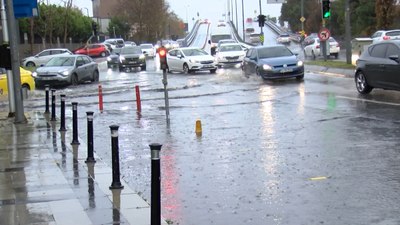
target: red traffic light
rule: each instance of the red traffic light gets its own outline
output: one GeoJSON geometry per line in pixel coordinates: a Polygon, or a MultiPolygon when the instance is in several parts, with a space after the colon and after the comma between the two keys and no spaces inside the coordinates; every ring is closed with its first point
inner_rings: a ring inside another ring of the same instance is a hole
{"type": "Polygon", "coordinates": [[[160,47],[159,50],[159,56],[162,57],[166,57],[167,52],[166,48],[162,47],[160,47]]]}
{"type": "Polygon", "coordinates": [[[158,51],[159,56],[160,60],[160,66],[162,70],[167,69],[167,60],[166,58],[167,50],[166,48],[162,46],[162,47],[159,48],[158,51]]]}

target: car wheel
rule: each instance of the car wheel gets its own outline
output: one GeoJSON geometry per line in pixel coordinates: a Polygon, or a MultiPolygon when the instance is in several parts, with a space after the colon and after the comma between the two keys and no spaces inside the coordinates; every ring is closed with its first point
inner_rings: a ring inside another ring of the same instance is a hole
{"type": "Polygon", "coordinates": [[[146,71],[146,65],[142,66],[141,65],[141,70],[144,71],[146,71]]]}
{"type": "Polygon", "coordinates": [[[77,74],[72,74],[71,80],[71,84],[75,86],[79,84],[78,78],[77,74]]]}
{"type": "Polygon", "coordinates": [[[125,70],[124,69],[123,67],[119,67],[119,71],[121,72],[125,70]]]}
{"type": "Polygon", "coordinates": [[[35,67],[36,66],[35,63],[30,61],[31,62],[27,62],[26,65],[26,67],[35,67]]]}
{"type": "Polygon", "coordinates": [[[99,80],[99,73],[96,69],[93,73],[92,82],[98,82],[99,80]]]}
{"type": "Polygon", "coordinates": [[[307,55],[305,50],[303,50],[304,58],[305,60],[307,57],[307,55]]]}
{"type": "Polygon", "coordinates": [[[371,92],[373,88],[374,87],[369,86],[367,82],[366,78],[362,71],[358,71],[355,76],[355,80],[357,91],[362,94],[367,94],[371,92]]]}
{"type": "Polygon", "coordinates": [[[338,59],[338,53],[335,54],[335,59],[338,59]]]}
{"type": "Polygon", "coordinates": [[[103,57],[105,57],[107,55],[106,52],[101,52],[100,56],[103,57]]]}
{"type": "Polygon", "coordinates": [[[184,74],[186,74],[190,73],[190,71],[188,65],[185,63],[183,66],[183,70],[184,74]]]}
{"type": "Polygon", "coordinates": [[[312,53],[312,59],[315,60],[316,58],[316,56],[313,50],[312,53]]]}
{"type": "Polygon", "coordinates": [[[213,70],[210,70],[211,75],[212,74],[216,73],[216,69],[211,69],[213,70]]]}

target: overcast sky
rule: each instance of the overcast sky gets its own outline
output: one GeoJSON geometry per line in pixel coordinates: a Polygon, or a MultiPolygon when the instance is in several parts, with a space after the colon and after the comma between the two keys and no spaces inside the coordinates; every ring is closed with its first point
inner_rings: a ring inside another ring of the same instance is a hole
{"type": "MultiPolygon", "coordinates": [[[[192,28],[192,20],[193,18],[197,19],[197,11],[201,19],[208,19],[212,22],[216,22],[221,19],[223,19],[223,14],[227,12],[228,2],[232,2],[233,6],[234,24],[236,21],[236,9],[237,7],[238,24],[241,24],[242,18],[242,1],[244,2],[244,17],[246,18],[250,17],[254,18],[255,16],[259,14],[259,4],[260,0],[168,0],[171,11],[173,11],[185,22],[189,21],[189,27],[192,28]]],[[[263,14],[268,15],[272,17],[279,17],[280,13],[281,4],[267,4],[267,0],[261,0],[261,9],[263,14]]],[[[83,14],[87,13],[86,7],[88,9],[90,17],[92,14],[92,0],[74,0],[73,2],[75,6],[82,9],[83,14]]],[[[50,0],[55,3],[59,3],[63,1],[62,0],[50,0]]]]}

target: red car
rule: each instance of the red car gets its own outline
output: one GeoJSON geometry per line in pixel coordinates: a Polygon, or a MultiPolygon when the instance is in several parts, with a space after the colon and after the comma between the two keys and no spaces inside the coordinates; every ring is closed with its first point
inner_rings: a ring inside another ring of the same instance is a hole
{"type": "Polygon", "coordinates": [[[87,55],[92,57],[96,57],[101,56],[99,57],[104,57],[110,54],[109,50],[106,48],[108,47],[103,44],[90,44],[81,47],[75,50],[74,51],[75,54],[82,54],[87,55]]]}

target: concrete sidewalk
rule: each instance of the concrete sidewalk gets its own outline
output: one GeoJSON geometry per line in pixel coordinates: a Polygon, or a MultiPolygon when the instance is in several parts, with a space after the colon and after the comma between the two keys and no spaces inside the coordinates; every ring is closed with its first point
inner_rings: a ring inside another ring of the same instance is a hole
{"type": "MultiPolygon", "coordinates": [[[[150,225],[150,206],[122,180],[123,189],[115,190],[109,190],[112,180],[112,169],[95,156],[97,163],[85,163],[87,156],[87,144],[80,141],[80,145],[71,145],[72,137],[72,131],[60,132],[57,122],[49,121],[48,115],[39,112],[27,113],[28,123],[22,124],[13,124],[13,118],[7,118],[7,113],[0,113],[0,225],[25,225],[29,224],[36,225],[86,225],[115,224],[150,225]]],[[[167,224],[164,220],[161,224],[167,224]]]]}

